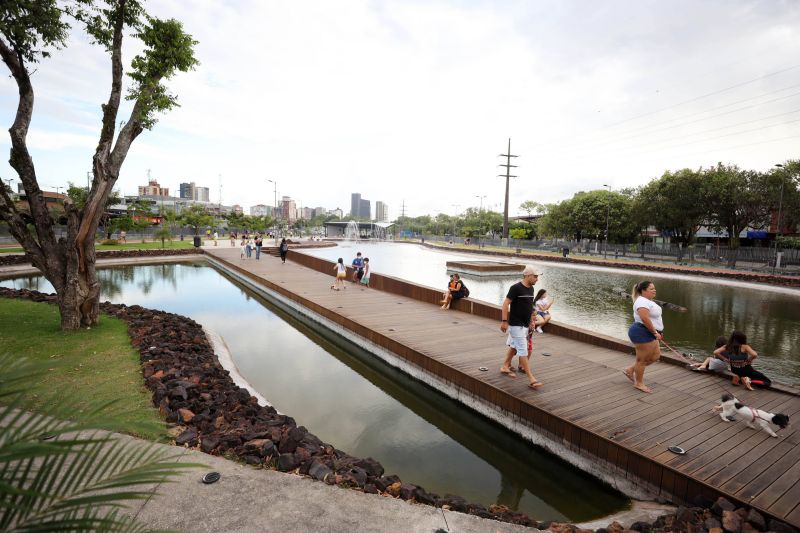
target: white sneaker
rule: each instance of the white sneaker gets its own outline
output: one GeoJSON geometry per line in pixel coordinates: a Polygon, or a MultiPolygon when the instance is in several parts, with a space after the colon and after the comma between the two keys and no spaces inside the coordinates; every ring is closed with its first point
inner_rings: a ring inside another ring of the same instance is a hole
{"type": "Polygon", "coordinates": [[[540,327],[542,326],[537,326],[536,329],[537,332],[541,334],[543,334],[544,333],[542,328],[540,327]]]}

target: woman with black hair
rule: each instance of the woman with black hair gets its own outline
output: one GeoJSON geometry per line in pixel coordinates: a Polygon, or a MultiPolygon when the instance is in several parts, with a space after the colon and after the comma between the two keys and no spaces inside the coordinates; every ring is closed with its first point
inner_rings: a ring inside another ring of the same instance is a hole
{"type": "Polygon", "coordinates": [[[714,355],[730,364],[731,371],[734,375],[733,384],[739,384],[740,381],[748,390],[753,390],[752,385],[766,388],[771,385],[771,380],[762,373],[754,369],[751,363],[759,355],[747,343],[747,337],[743,332],[736,330],[731,335],[726,345],[721,347],[714,351],[714,355]]]}

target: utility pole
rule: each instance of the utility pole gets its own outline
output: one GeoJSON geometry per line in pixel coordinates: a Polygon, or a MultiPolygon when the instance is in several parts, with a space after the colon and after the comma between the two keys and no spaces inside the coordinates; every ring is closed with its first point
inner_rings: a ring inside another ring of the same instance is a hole
{"type": "Polygon", "coordinates": [[[506,180],[505,187],[505,196],[504,213],[502,235],[502,239],[508,239],[508,213],[510,177],[518,177],[518,176],[510,174],[510,168],[516,168],[517,166],[510,163],[512,157],[515,158],[519,156],[513,154],[512,156],[510,146],[510,137],[508,140],[508,148],[506,154],[500,154],[499,157],[506,157],[506,163],[498,165],[498,166],[506,168],[506,174],[497,175],[501,177],[505,176],[506,180]]]}

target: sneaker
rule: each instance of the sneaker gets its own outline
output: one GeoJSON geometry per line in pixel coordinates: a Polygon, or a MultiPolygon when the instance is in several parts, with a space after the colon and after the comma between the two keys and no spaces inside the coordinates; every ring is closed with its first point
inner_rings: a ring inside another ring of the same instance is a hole
{"type": "Polygon", "coordinates": [[[544,333],[542,328],[540,327],[542,326],[538,326],[537,328],[536,326],[536,331],[541,334],[543,334],[544,333]]]}

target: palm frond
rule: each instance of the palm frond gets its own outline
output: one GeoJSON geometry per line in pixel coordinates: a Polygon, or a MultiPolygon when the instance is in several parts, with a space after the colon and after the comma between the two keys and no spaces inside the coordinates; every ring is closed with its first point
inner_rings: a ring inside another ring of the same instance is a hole
{"type": "Polygon", "coordinates": [[[27,380],[46,371],[21,359],[0,354],[0,488],[0,531],[36,532],[41,531],[145,531],[142,526],[119,510],[129,502],[153,496],[153,487],[173,480],[183,471],[204,465],[177,462],[179,455],[163,446],[91,429],[119,415],[111,401],[83,410],[79,419],[72,419],[74,401],[57,399],[55,393],[45,404],[54,406],[46,415],[30,412],[24,394],[24,385],[27,380]]]}

